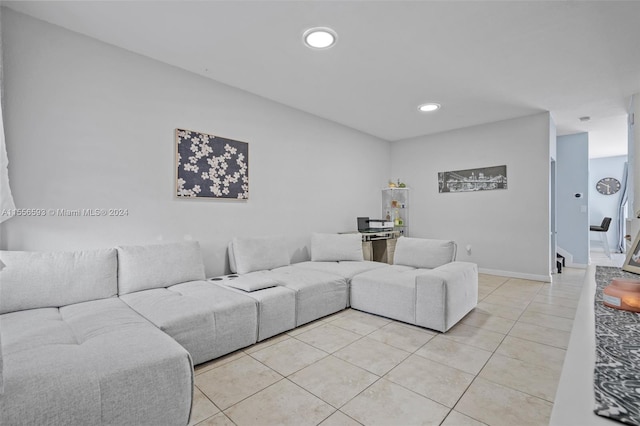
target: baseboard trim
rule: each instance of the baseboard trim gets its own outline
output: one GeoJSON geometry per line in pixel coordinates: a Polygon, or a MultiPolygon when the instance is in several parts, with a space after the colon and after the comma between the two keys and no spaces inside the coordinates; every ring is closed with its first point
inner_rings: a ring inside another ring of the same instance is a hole
{"type": "Polygon", "coordinates": [[[526,279],[529,280],[547,282],[551,282],[551,274],[547,275],[542,275],[522,273],[510,271],[497,270],[484,268],[479,268],[479,272],[486,274],[501,276],[512,278],[526,279]]]}

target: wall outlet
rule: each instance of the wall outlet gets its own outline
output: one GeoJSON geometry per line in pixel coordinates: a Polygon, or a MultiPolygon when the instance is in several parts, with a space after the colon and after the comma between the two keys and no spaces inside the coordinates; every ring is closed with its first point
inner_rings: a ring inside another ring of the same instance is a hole
{"type": "Polygon", "coordinates": [[[466,247],[467,254],[470,255],[471,253],[472,247],[469,243],[466,247]]]}

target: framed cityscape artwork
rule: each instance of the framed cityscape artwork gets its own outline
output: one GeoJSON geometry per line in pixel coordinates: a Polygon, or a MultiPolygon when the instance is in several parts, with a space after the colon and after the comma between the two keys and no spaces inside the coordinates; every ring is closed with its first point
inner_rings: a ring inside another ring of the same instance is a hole
{"type": "Polygon", "coordinates": [[[176,196],[182,198],[205,198],[247,200],[249,193],[249,172],[248,143],[183,129],[175,129],[176,145],[176,162],[177,166],[176,181],[176,196]]]}
{"type": "Polygon", "coordinates": [[[507,189],[507,165],[496,166],[472,169],[442,172],[438,172],[439,191],[440,193],[480,191],[502,189],[507,189]]]}

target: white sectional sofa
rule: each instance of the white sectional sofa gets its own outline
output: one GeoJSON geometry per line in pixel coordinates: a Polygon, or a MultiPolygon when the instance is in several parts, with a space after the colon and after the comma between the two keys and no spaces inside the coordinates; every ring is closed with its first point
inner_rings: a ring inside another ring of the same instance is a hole
{"type": "Polygon", "coordinates": [[[292,264],[283,237],[235,238],[229,245],[230,269],[238,275],[206,279],[199,244],[195,242],[142,246],[123,246],[116,249],[61,253],[0,252],[0,261],[7,265],[0,273],[0,424],[133,424],[175,425],[188,424],[193,390],[193,364],[200,364],[346,308],[350,299],[353,308],[444,331],[474,307],[477,301],[477,270],[473,264],[452,261],[451,246],[434,240],[401,239],[396,250],[396,266],[363,260],[360,234],[313,234],[311,246],[311,261],[292,264]]]}

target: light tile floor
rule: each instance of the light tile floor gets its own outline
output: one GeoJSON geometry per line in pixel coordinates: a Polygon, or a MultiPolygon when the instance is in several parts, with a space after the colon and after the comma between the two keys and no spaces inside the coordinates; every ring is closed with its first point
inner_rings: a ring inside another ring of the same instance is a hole
{"type": "Polygon", "coordinates": [[[595,265],[606,266],[612,266],[621,267],[625,260],[627,254],[615,253],[611,253],[611,257],[607,257],[602,247],[595,246],[591,245],[590,258],[591,263],[595,265]]]}
{"type": "Polygon", "coordinates": [[[551,411],[585,271],[567,268],[553,278],[553,284],[481,274],[479,280],[479,305],[459,323],[444,334],[349,309],[196,367],[195,392],[191,424],[208,425],[397,425],[428,424],[449,426],[466,425],[547,425],[551,411]]]}

